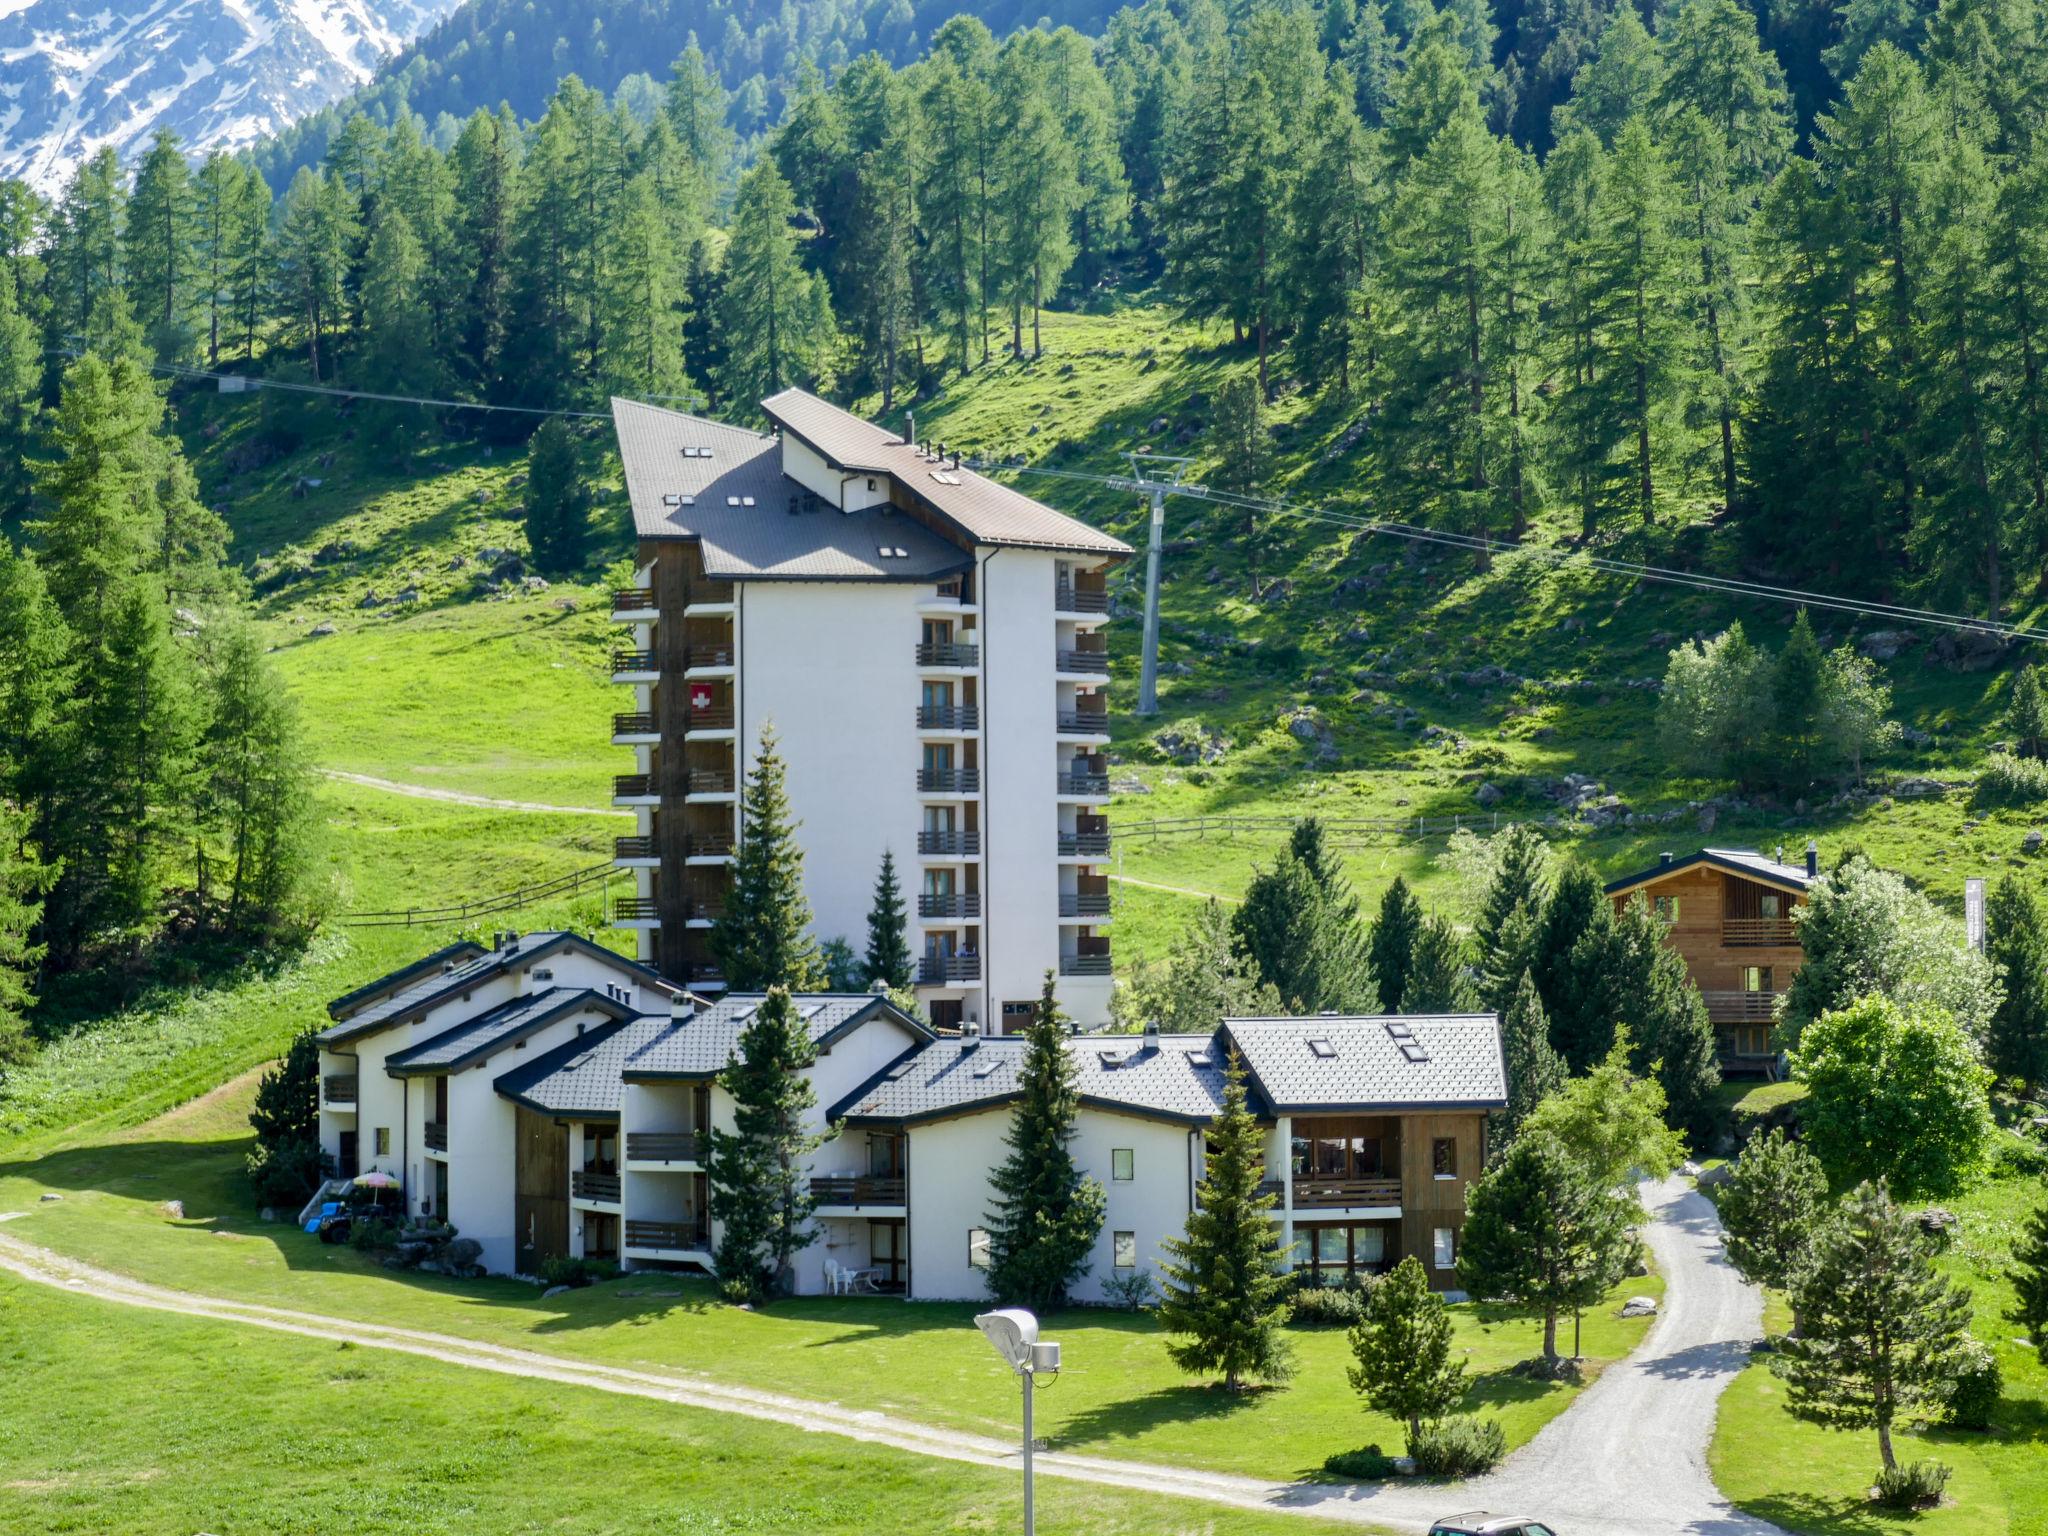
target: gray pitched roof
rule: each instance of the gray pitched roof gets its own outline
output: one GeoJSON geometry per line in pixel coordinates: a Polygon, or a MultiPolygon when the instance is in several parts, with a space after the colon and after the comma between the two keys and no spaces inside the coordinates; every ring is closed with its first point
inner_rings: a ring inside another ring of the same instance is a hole
{"type": "Polygon", "coordinates": [[[971,554],[905,516],[878,507],[846,514],[822,502],[781,470],[781,445],[776,438],[626,399],[613,399],[613,417],[637,536],[643,539],[696,539],[700,544],[707,574],[716,579],[924,581],[967,568],[971,554]],[[905,551],[884,557],[882,549],[905,551]]]}
{"type": "Polygon", "coordinates": [[[1032,547],[1108,556],[1129,556],[1130,545],[956,463],[938,464],[887,430],[801,390],[789,389],[762,401],[762,409],[781,426],[841,469],[887,473],[978,544],[1032,547]]]}
{"type": "Polygon", "coordinates": [[[459,1070],[573,1013],[590,1008],[621,1018],[630,1016],[629,1008],[591,989],[548,988],[496,1006],[386,1058],[386,1072],[393,1076],[430,1075],[459,1070]]]}
{"type": "MultiPolygon", "coordinates": [[[[717,1075],[733,1058],[743,1029],[764,997],[761,993],[728,994],[699,1013],[663,1021],[667,1025],[623,1064],[622,1077],[629,1081],[703,1080],[717,1075]]],[[[888,1016],[919,1037],[930,1038],[929,1031],[882,996],[870,993],[850,994],[796,994],[792,999],[804,1020],[814,1045],[822,1050],[873,1016],[888,1016]]]]}
{"type": "Polygon", "coordinates": [[[484,947],[475,941],[462,940],[440,948],[408,964],[377,978],[330,1001],[327,1008],[331,1018],[342,1020],[377,996],[396,992],[430,978],[444,967],[480,957],[485,953],[484,947]]]}
{"type": "Polygon", "coordinates": [[[497,1093],[538,1112],[568,1119],[603,1121],[618,1118],[623,1097],[621,1071],[625,1061],[667,1029],[671,1021],[664,1015],[645,1015],[604,1024],[515,1068],[493,1080],[497,1093]]]}
{"type": "MultiPolygon", "coordinates": [[[[1150,1044],[1137,1035],[1079,1035],[1068,1039],[1083,1105],[1115,1112],[1194,1123],[1207,1123],[1221,1104],[1225,1068],[1209,1035],[1160,1035],[1150,1044]]],[[[909,1123],[986,1110],[1015,1100],[1027,1043],[1020,1035],[972,1040],[942,1039],[898,1060],[830,1109],[831,1116],[855,1122],[909,1123]]]]}
{"type": "Polygon", "coordinates": [[[1433,1108],[1494,1108],[1506,1105],[1506,1078],[1497,1016],[1490,1014],[1455,1015],[1331,1016],[1225,1020],[1222,1033],[1241,1055],[1255,1099],[1267,1113],[1409,1111],[1433,1108]]]}
{"type": "Polygon", "coordinates": [[[1604,888],[1607,894],[1614,895],[1639,885],[1650,883],[1702,864],[1799,892],[1808,890],[1812,882],[1805,868],[1768,858],[1756,850],[1703,848],[1684,857],[1662,861],[1657,865],[1608,883],[1604,888]]]}

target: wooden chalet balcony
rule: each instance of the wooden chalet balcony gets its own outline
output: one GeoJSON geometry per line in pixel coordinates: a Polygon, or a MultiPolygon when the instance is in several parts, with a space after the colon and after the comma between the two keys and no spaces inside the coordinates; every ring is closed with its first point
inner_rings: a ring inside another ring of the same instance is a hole
{"type": "Polygon", "coordinates": [[[651,836],[626,835],[614,838],[614,860],[649,859],[658,857],[657,841],[651,836]]]}
{"type": "Polygon", "coordinates": [[[980,792],[980,775],[977,769],[920,769],[916,771],[916,787],[921,794],[975,794],[980,792]]]}
{"type": "Polygon", "coordinates": [[[729,667],[733,665],[733,649],[728,646],[690,645],[685,651],[685,665],[688,669],[729,667]]]}
{"type": "Polygon", "coordinates": [[[982,913],[982,900],[979,893],[961,893],[946,895],[920,894],[916,913],[922,918],[979,918],[982,913]]]}
{"type": "Polygon", "coordinates": [[[919,960],[918,978],[919,984],[941,984],[977,981],[981,978],[981,958],[975,954],[958,954],[950,956],[926,956],[919,960]]]}
{"type": "Polygon", "coordinates": [[[1058,611],[1084,613],[1106,613],[1108,609],[1108,595],[1106,589],[1085,587],[1066,583],[1055,583],[1055,606],[1058,611]]]}
{"type": "Polygon", "coordinates": [[[1398,1177],[1334,1180],[1298,1177],[1294,1180],[1293,1203],[1294,1209],[1365,1208],[1384,1206],[1399,1206],[1401,1202],[1401,1183],[1398,1177]]]}
{"type": "Polygon", "coordinates": [[[1056,774],[1056,794],[1093,797],[1107,797],[1110,791],[1108,775],[1103,773],[1074,772],[1056,774]]]}
{"type": "Polygon", "coordinates": [[[654,672],[659,670],[656,654],[653,650],[618,649],[611,653],[611,670],[615,673],[654,672]]]}
{"type": "Polygon", "coordinates": [[[684,918],[688,921],[716,922],[723,914],[723,903],[719,901],[710,901],[698,900],[687,903],[684,908],[684,918]]]}
{"type": "Polygon", "coordinates": [[[1764,991],[1715,990],[1702,993],[1712,1023],[1771,1023],[1774,1017],[1774,1008],[1778,994],[1764,991]]]}
{"type": "Polygon", "coordinates": [[[734,725],[734,715],[731,707],[727,705],[700,709],[691,709],[685,716],[684,730],[686,734],[694,731],[731,730],[734,725]]]}
{"type": "Polygon", "coordinates": [[[837,1206],[903,1206],[906,1201],[906,1184],[903,1178],[848,1176],[816,1176],[809,1182],[812,1199],[819,1204],[837,1206]]]}
{"type": "Polygon", "coordinates": [[[612,609],[614,613],[642,615],[651,618],[658,616],[658,607],[654,591],[648,588],[626,588],[614,590],[612,609]]]}
{"type": "Polygon", "coordinates": [[[1059,900],[1059,915],[1066,918],[1087,917],[1108,917],[1111,911],[1111,896],[1106,892],[1062,893],[1059,900]]]}
{"type": "Polygon", "coordinates": [[[576,1170],[571,1174],[571,1193],[574,1198],[600,1203],[618,1204],[621,1200],[621,1180],[619,1176],[576,1170]]]}
{"type": "Polygon", "coordinates": [[[974,857],[980,854],[981,848],[979,832],[972,830],[960,831],[920,831],[917,837],[917,853],[923,856],[956,857],[974,857]]]}
{"type": "Polygon", "coordinates": [[[1061,672],[1107,675],[1110,670],[1109,656],[1105,650],[1070,648],[1059,648],[1056,653],[1056,668],[1061,672]]]}
{"type": "Polygon", "coordinates": [[[1057,851],[1059,856],[1070,857],[1106,856],[1110,851],[1111,833],[1102,832],[1059,833],[1057,840],[1057,851]]]}
{"type": "Polygon", "coordinates": [[[1109,734],[1107,711],[1060,710],[1057,717],[1057,730],[1067,733],[1109,734]]]}
{"type": "Polygon", "coordinates": [[[736,786],[735,775],[729,770],[692,768],[685,774],[685,793],[690,794],[713,794],[734,793],[736,786]]]}
{"type": "Polygon", "coordinates": [[[733,854],[735,844],[732,835],[719,833],[692,833],[688,840],[688,857],[724,857],[733,854]]]}
{"type": "Polygon", "coordinates": [[[705,961],[684,964],[682,980],[687,984],[697,984],[709,987],[723,986],[725,979],[717,962],[705,961]]]}
{"type": "Polygon", "coordinates": [[[915,649],[915,660],[917,665],[926,667],[967,668],[977,667],[981,661],[979,645],[959,642],[929,642],[918,644],[915,649]]]}
{"type": "Polygon", "coordinates": [[[654,715],[648,712],[614,713],[612,724],[612,735],[617,736],[649,735],[658,734],[658,724],[654,715]]]}
{"type": "Polygon", "coordinates": [[[1067,976],[1109,976],[1113,974],[1112,957],[1108,952],[1086,954],[1062,955],[1059,964],[1059,974],[1067,976]]]}
{"type": "Polygon", "coordinates": [[[337,1074],[324,1077],[322,1096],[325,1103],[338,1106],[354,1106],[358,1101],[358,1077],[354,1074],[337,1074]]]}
{"type": "Polygon", "coordinates": [[[1722,943],[1724,947],[1799,947],[1797,923],[1788,918],[1725,918],[1722,923],[1722,943]]]}
{"type": "Polygon", "coordinates": [[[629,1132],[626,1136],[626,1156],[630,1162],[697,1162],[702,1155],[703,1139],[697,1131],[675,1132],[629,1132]]]}
{"type": "Polygon", "coordinates": [[[919,706],[916,712],[916,724],[921,730],[974,731],[980,728],[978,707],[969,705],[942,705],[938,706],[919,706]]]}
{"type": "Polygon", "coordinates": [[[624,1245],[629,1248],[687,1251],[705,1250],[709,1245],[709,1225],[707,1220],[699,1218],[695,1220],[669,1221],[625,1220],[624,1225],[624,1245]]]}
{"type": "Polygon", "coordinates": [[[614,799],[650,796],[657,793],[653,778],[647,774],[614,775],[613,786],[614,799]]]}
{"type": "Polygon", "coordinates": [[[429,1121],[424,1124],[423,1133],[424,1144],[428,1150],[446,1152],[448,1145],[448,1131],[445,1122],[429,1121]]]}
{"type": "Polygon", "coordinates": [[[662,915],[657,901],[653,898],[633,897],[614,897],[611,904],[613,919],[617,921],[658,921],[662,915]]]}

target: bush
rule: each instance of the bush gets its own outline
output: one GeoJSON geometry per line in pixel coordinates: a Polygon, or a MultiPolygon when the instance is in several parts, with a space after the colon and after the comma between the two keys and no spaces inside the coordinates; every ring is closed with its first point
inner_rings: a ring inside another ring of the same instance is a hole
{"type": "Polygon", "coordinates": [[[366,1252],[394,1247],[399,1235],[399,1229],[395,1224],[371,1214],[365,1213],[353,1217],[350,1225],[349,1246],[357,1252],[366,1252]]]}
{"type": "Polygon", "coordinates": [[[2006,1132],[1994,1136],[1991,1147],[1990,1172],[1994,1179],[2034,1178],[2048,1173],[2048,1146],[2020,1132],[2006,1132]]]}
{"type": "Polygon", "coordinates": [[[1506,1455],[1505,1433],[1497,1420],[1462,1416],[1426,1423],[1409,1448],[1419,1474],[1440,1477],[1466,1477],[1488,1472],[1506,1455]]]}
{"type": "Polygon", "coordinates": [[[1103,1282],[1103,1288],[1110,1305],[1125,1311],[1144,1311],[1157,1304],[1159,1297],[1157,1286],[1150,1271],[1145,1269],[1137,1269],[1127,1274],[1114,1275],[1103,1282]]]}
{"type": "Polygon", "coordinates": [[[273,1148],[259,1145],[247,1155],[246,1172],[258,1203],[264,1206],[290,1207],[295,1213],[333,1172],[332,1162],[315,1142],[293,1142],[273,1148]]]}
{"type": "Polygon", "coordinates": [[[1381,1480],[1395,1475],[1396,1469],[1393,1459],[1385,1455],[1376,1443],[1361,1449],[1337,1453],[1329,1457],[1324,1464],[1324,1470],[1336,1476],[1358,1480],[1381,1480]]]}
{"type": "Polygon", "coordinates": [[[2002,1373],[1995,1355],[1982,1343],[1973,1339],[1966,1344],[1962,1360],[1955,1371],[1942,1422],[1952,1427],[1980,1431],[1988,1430],[2002,1395],[2002,1373]]]}
{"type": "Polygon", "coordinates": [[[2048,799],[2048,763],[2000,752],[1992,754],[1987,760],[1978,780],[1975,798],[1982,804],[2031,805],[2048,799]]]}
{"type": "Polygon", "coordinates": [[[563,1255],[542,1260],[537,1275],[547,1288],[559,1286],[582,1288],[604,1280],[616,1278],[619,1273],[618,1266],[610,1261],[574,1257],[563,1255]]]}
{"type": "Polygon", "coordinates": [[[1939,1504],[1951,1473],[1950,1468],[1930,1458],[1910,1464],[1880,1471],[1875,1488],[1875,1501],[1888,1509],[1909,1510],[1932,1508],[1939,1504]]]}
{"type": "Polygon", "coordinates": [[[1305,1285],[1292,1298],[1291,1322],[1298,1326],[1312,1328],[1351,1328],[1363,1315],[1364,1291],[1354,1289],[1315,1285],[1305,1285]]]}

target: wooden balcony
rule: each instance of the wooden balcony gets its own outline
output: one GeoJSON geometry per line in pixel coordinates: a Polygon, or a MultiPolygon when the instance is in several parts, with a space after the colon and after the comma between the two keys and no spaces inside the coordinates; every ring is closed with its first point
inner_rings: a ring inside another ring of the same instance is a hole
{"type": "Polygon", "coordinates": [[[614,861],[655,859],[659,856],[655,838],[648,836],[627,835],[614,837],[614,861]]]}
{"type": "Polygon", "coordinates": [[[916,771],[916,788],[920,794],[953,795],[979,794],[981,786],[980,775],[978,769],[964,768],[960,769],[920,769],[916,771]]]}
{"type": "Polygon", "coordinates": [[[836,1206],[903,1206],[906,1202],[906,1184],[903,1178],[855,1176],[826,1176],[812,1178],[809,1185],[811,1197],[818,1204],[836,1206]]]}
{"type": "Polygon", "coordinates": [[[1774,1017],[1774,1008],[1778,994],[1772,992],[1715,990],[1702,992],[1711,1023],[1720,1024],[1751,1023],[1771,1023],[1774,1017]]]}
{"type": "Polygon", "coordinates": [[[612,919],[619,922],[636,922],[659,921],[662,915],[658,901],[649,897],[613,897],[611,904],[612,919]]]}
{"type": "Polygon", "coordinates": [[[734,853],[735,841],[729,834],[715,833],[692,833],[688,840],[688,856],[692,858],[729,857],[734,853]]]}
{"type": "Polygon", "coordinates": [[[1107,590],[1055,582],[1055,608],[1061,612],[1097,614],[1107,613],[1109,604],[1107,590]]]}
{"type": "Polygon", "coordinates": [[[358,1101],[358,1077],[354,1074],[335,1074],[324,1077],[322,1087],[322,1098],[325,1103],[337,1106],[354,1106],[358,1101]]]}
{"type": "Polygon", "coordinates": [[[611,653],[611,669],[614,674],[625,673],[651,673],[659,670],[656,654],[653,650],[640,650],[618,649],[611,653]]]}
{"type": "Polygon", "coordinates": [[[1065,976],[1088,977],[1113,975],[1112,957],[1108,952],[1099,953],[1064,955],[1059,958],[1059,973],[1065,976]]]}
{"type": "Polygon", "coordinates": [[[628,1162],[695,1162],[701,1159],[704,1139],[695,1131],[674,1132],[628,1132],[625,1138],[628,1162]]]}
{"type": "Polygon", "coordinates": [[[692,768],[685,774],[685,793],[691,795],[729,794],[736,792],[735,775],[729,770],[692,768]]]}
{"type": "Polygon", "coordinates": [[[733,666],[733,649],[729,646],[690,645],[685,651],[685,664],[687,669],[725,668],[733,666]]]}
{"type": "Polygon", "coordinates": [[[612,612],[619,614],[630,614],[651,619],[658,616],[658,607],[654,591],[648,588],[627,588],[615,590],[612,602],[612,612]]]}
{"type": "Polygon", "coordinates": [[[922,856],[935,857],[978,857],[981,849],[979,832],[974,830],[960,831],[920,831],[917,837],[917,853],[922,856]]]}
{"type": "Polygon", "coordinates": [[[1337,1180],[1324,1180],[1297,1176],[1293,1189],[1293,1205],[1296,1210],[1309,1209],[1396,1207],[1401,1204],[1401,1183],[1398,1177],[1337,1180]]]}
{"type": "Polygon", "coordinates": [[[1102,650],[1071,648],[1061,648],[1056,651],[1056,667],[1059,672],[1106,675],[1111,671],[1108,653],[1102,650]]]}
{"type": "Polygon", "coordinates": [[[920,918],[979,918],[982,914],[982,900],[979,893],[960,893],[945,895],[924,894],[918,897],[917,914],[920,918]]]}
{"type": "Polygon", "coordinates": [[[942,705],[938,706],[919,706],[916,712],[916,724],[919,729],[931,731],[957,731],[972,732],[980,729],[978,707],[969,705],[942,705]]]}
{"type": "Polygon", "coordinates": [[[1800,946],[1797,924],[1789,918],[1725,918],[1722,923],[1722,943],[1724,947],[1767,947],[1796,948],[1800,946]]]}
{"type": "Polygon", "coordinates": [[[734,714],[730,705],[689,710],[685,716],[684,733],[734,729],[734,714]]]}
{"type": "Polygon", "coordinates": [[[659,728],[655,715],[648,712],[627,712],[614,714],[612,722],[612,735],[618,737],[659,735],[659,728]]]}
{"type": "Polygon", "coordinates": [[[1108,775],[1101,773],[1075,772],[1056,774],[1056,794],[1094,798],[1106,798],[1110,792],[1108,775]]]}
{"type": "Polygon", "coordinates": [[[653,796],[658,793],[652,777],[646,774],[614,775],[613,786],[613,795],[615,799],[653,796]]]}
{"type": "Polygon", "coordinates": [[[1111,912],[1111,896],[1106,892],[1062,893],[1059,899],[1059,915],[1066,918],[1089,917],[1108,917],[1111,912]]]}
{"type": "Polygon", "coordinates": [[[1109,855],[1111,843],[1111,833],[1102,832],[1059,833],[1057,839],[1057,852],[1059,857],[1100,857],[1109,855]]]}
{"type": "Polygon", "coordinates": [[[445,1122],[429,1121],[424,1123],[423,1132],[424,1146],[431,1151],[447,1152],[448,1144],[448,1131],[445,1122]]]}
{"type": "Polygon", "coordinates": [[[958,642],[919,643],[915,649],[915,664],[924,667],[953,668],[974,668],[980,664],[980,649],[978,645],[958,642]]]}
{"type": "Polygon", "coordinates": [[[981,960],[978,954],[958,954],[949,956],[926,956],[920,959],[918,967],[918,983],[928,985],[978,981],[981,976],[981,960]]]}
{"type": "Polygon", "coordinates": [[[1096,734],[1107,735],[1109,731],[1107,711],[1060,710],[1057,717],[1057,728],[1059,732],[1071,734],[1096,734]]]}
{"type": "Polygon", "coordinates": [[[619,1176],[576,1170],[571,1174],[571,1193],[573,1198],[599,1203],[618,1204],[621,1200],[621,1180],[619,1176]]]}
{"type": "Polygon", "coordinates": [[[701,1217],[695,1220],[669,1221],[625,1220],[624,1225],[624,1246],[628,1248],[692,1252],[706,1250],[709,1246],[709,1222],[701,1217]]]}

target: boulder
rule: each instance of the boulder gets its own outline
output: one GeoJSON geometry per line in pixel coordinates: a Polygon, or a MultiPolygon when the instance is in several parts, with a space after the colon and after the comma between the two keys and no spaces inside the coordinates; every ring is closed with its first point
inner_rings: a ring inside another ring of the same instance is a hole
{"type": "Polygon", "coordinates": [[[1231,745],[1221,732],[1195,721],[1187,730],[1179,726],[1168,727],[1155,733],[1152,739],[1155,747],[1171,761],[1182,766],[1206,766],[1222,761],[1231,745]]]}
{"type": "Polygon", "coordinates": [[[1881,662],[1892,660],[1917,638],[1910,632],[1902,630],[1879,630],[1860,637],[1856,643],[1857,650],[1864,658],[1881,662]]]}
{"type": "Polygon", "coordinates": [[[61,1195],[53,1192],[45,1192],[39,1198],[42,1203],[56,1202],[61,1202],[63,1198],[61,1195]]]}
{"type": "Polygon", "coordinates": [[[1960,1222],[1954,1213],[1943,1207],[1933,1206],[1921,1211],[1916,1216],[1917,1223],[1924,1234],[1944,1244],[1960,1222]]]}
{"type": "Polygon", "coordinates": [[[2044,835],[2041,829],[2036,828],[2028,831],[2024,836],[2022,842],[2022,850],[2029,854],[2036,854],[2041,850],[2044,840],[2044,835]]]}
{"type": "Polygon", "coordinates": [[[1480,806],[1489,809],[1498,805],[1504,798],[1504,792],[1496,785],[1490,781],[1481,784],[1475,794],[1475,799],[1480,806]]]}
{"type": "Polygon", "coordinates": [[[1722,1186],[1731,1182],[1733,1177],[1731,1166],[1724,1163],[1700,1172],[1696,1182],[1697,1188],[1708,1189],[1722,1186]]]}
{"type": "Polygon", "coordinates": [[[1928,648],[1927,659],[1930,664],[1939,664],[1955,671],[1970,672],[1987,670],[1999,664],[2008,648],[2008,641],[1999,634],[1977,629],[1947,630],[1928,648]]]}
{"type": "Polygon", "coordinates": [[[483,1251],[482,1246],[476,1239],[458,1238],[446,1244],[445,1256],[448,1262],[454,1265],[465,1268],[474,1266],[479,1263],[483,1251]]]}
{"type": "Polygon", "coordinates": [[[160,1208],[164,1216],[173,1220],[183,1220],[185,1216],[185,1210],[181,1199],[174,1199],[163,1202],[160,1208]]]}
{"type": "Polygon", "coordinates": [[[317,638],[331,636],[338,632],[336,626],[330,622],[324,622],[311,628],[308,632],[309,637],[317,638]]]}
{"type": "Polygon", "coordinates": [[[1654,1298],[1639,1296],[1629,1298],[1622,1307],[1619,1315],[1624,1318],[1654,1316],[1658,1310],[1658,1303],[1654,1298]]]}

